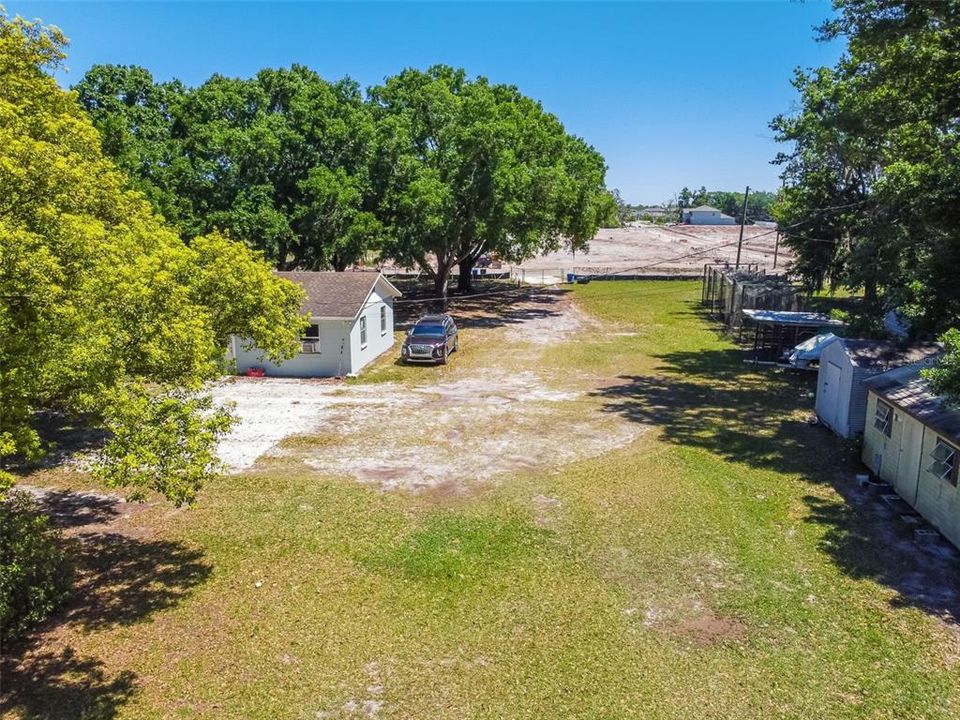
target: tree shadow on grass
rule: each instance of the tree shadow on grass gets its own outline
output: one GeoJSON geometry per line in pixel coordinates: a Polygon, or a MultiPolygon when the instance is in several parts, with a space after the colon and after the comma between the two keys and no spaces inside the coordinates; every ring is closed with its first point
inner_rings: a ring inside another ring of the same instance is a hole
{"type": "Polygon", "coordinates": [[[174,606],[210,576],[211,566],[204,560],[202,551],[188,547],[176,541],[160,540],[142,540],[115,533],[85,533],[77,536],[77,563],[79,569],[75,600],[65,608],[61,621],[81,624],[88,629],[135,623],[158,611],[174,606]]]}
{"type": "Polygon", "coordinates": [[[109,531],[82,530],[84,526],[104,527],[117,515],[120,499],[88,493],[48,491],[39,500],[59,525],[71,531],[69,542],[78,572],[71,599],[33,635],[5,649],[2,664],[3,687],[0,696],[0,713],[19,711],[27,716],[59,719],[112,718],[134,692],[136,676],[128,670],[112,675],[99,658],[79,655],[68,646],[59,646],[54,636],[58,626],[77,626],[89,632],[120,625],[131,625],[149,618],[152,614],[178,604],[209,577],[213,567],[204,559],[203,552],[177,541],[144,539],[109,531]]]}
{"type": "Polygon", "coordinates": [[[37,413],[35,420],[35,427],[46,450],[45,454],[35,461],[28,461],[20,455],[12,458],[11,469],[17,472],[26,473],[38,468],[55,468],[74,455],[91,453],[102,448],[109,434],[94,422],[83,416],[75,416],[61,412],[48,410],[37,413]]]}
{"type": "Polygon", "coordinates": [[[18,712],[28,718],[43,718],[47,720],[107,720],[116,716],[120,707],[130,699],[135,691],[135,675],[129,671],[123,671],[113,676],[109,676],[102,662],[92,657],[80,657],[69,646],[58,651],[39,650],[17,660],[5,656],[2,660],[3,690],[0,700],[0,711],[4,714],[18,712]]]}
{"type": "Polygon", "coordinates": [[[912,532],[875,497],[860,489],[853,480],[856,473],[863,471],[857,446],[808,421],[813,412],[809,393],[815,388],[815,377],[757,369],[743,362],[744,352],[736,350],[668,353],[658,357],[663,375],[621,376],[618,382],[594,392],[605,401],[603,410],[660,428],[664,440],[681,446],[702,448],[728,461],[801,477],[807,482],[831,485],[844,500],[832,502],[812,495],[804,499],[811,510],[806,521],[825,525],[826,531],[821,547],[845,573],[854,578],[869,578],[898,592],[891,605],[916,607],[956,625],[960,622],[960,567],[955,554],[947,548],[926,550],[912,541],[912,532]]]}
{"type": "Polygon", "coordinates": [[[123,501],[116,496],[48,488],[35,488],[29,493],[33,498],[40,512],[48,516],[55,525],[62,528],[72,528],[106,524],[120,516],[118,505],[123,501]]]}
{"type": "Polygon", "coordinates": [[[433,303],[405,303],[396,307],[395,320],[398,329],[410,328],[422,314],[434,312],[446,312],[452,315],[460,328],[471,328],[490,329],[517,324],[533,320],[559,316],[562,311],[561,305],[568,290],[551,289],[504,287],[502,283],[491,287],[478,287],[473,293],[480,295],[486,292],[494,292],[498,294],[476,297],[463,297],[451,296],[446,311],[433,303]]]}
{"type": "Polygon", "coordinates": [[[912,531],[901,523],[896,516],[864,491],[849,487],[841,490],[845,502],[827,500],[813,496],[805,496],[804,501],[811,510],[805,521],[822,525],[827,529],[819,546],[851,577],[876,581],[897,592],[890,602],[892,607],[916,607],[952,625],[960,625],[960,572],[957,567],[955,553],[945,544],[920,548],[911,538],[912,531]]]}

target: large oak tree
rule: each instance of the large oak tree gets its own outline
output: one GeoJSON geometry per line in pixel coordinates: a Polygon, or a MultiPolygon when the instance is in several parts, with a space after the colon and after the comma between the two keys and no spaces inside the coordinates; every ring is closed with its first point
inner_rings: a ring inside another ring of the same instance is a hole
{"type": "Polygon", "coordinates": [[[362,258],[380,231],[370,207],[368,171],[373,133],[368,109],[355,82],[347,80],[329,84],[304,66],[262,71],[248,80],[215,75],[197,88],[186,88],[180,82],[156,83],[147,70],[133,66],[100,65],[90,69],[74,89],[104,138],[104,149],[130,175],[134,187],[143,190],[186,240],[219,229],[261,251],[279,268],[342,269],[362,258]]]}
{"type": "Polygon", "coordinates": [[[557,250],[564,242],[575,248],[583,247],[595,233],[601,219],[610,216],[612,200],[604,185],[605,165],[602,157],[582,140],[568,134],[558,119],[512,86],[491,84],[484,78],[469,79],[463,70],[437,65],[427,71],[406,70],[369,91],[378,133],[377,154],[371,174],[385,231],[384,255],[405,264],[416,264],[434,279],[436,293],[446,296],[451,269],[459,265],[461,291],[469,288],[472,267],[482,254],[494,252],[514,262],[539,253],[557,250]]]}

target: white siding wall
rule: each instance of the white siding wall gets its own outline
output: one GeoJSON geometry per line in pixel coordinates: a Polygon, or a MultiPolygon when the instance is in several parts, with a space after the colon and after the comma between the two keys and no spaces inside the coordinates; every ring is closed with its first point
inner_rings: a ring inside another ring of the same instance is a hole
{"type": "Polygon", "coordinates": [[[710,212],[702,211],[700,212],[689,212],[685,214],[689,217],[688,223],[695,225],[734,225],[736,222],[734,218],[726,217],[722,217],[721,212],[710,212]]]}
{"type": "Polygon", "coordinates": [[[821,350],[815,406],[816,412],[821,421],[842,437],[851,437],[848,417],[851,394],[853,371],[852,364],[844,349],[841,341],[833,341],[821,350]],[[831,367],[839,367],[839,375],[832,383],[828,383],[831,367]]]}
{"type": "Polygon", "coordinates": [[[885,435],[874,427],[874,420],[878,399],[877,395],[868,391],[867,414],[866,416],[868,420],[865,425],[861,458],[866,466],[872,470],[879,478],[890,481],[892,477],[886,472],[890,464],[884,459],[888,452],[888,445],[891,441],[885,435]]]}
{"type": "Polygon", "coordinates": [[[960,488],[945,480],[940,479],[928,470],[932,460],[931,455],[935,447],[938,436],[935,431],[925,427],[922,439],[922,453],[918,464],[919,474],[916,498],[914,507],[923,516],[958,548],[960,548],[960,488]]]}
{"type": "Polygon", "coordinates": [[[837,340],[824,347],[821,352],[816,399],[816,413],[821,420],[839,435],[846,438],[856,438],[864,433],[867,416],[867,388],[863,385],[863,381],[875,375],[877,371],[869,368],[861,368],[854,365],[845,350],[842,340],[837,340]],[[840,382],[836,388],[824,387],[828,369],[831,364],[840,368],[840,382]]]}
{"type": "Polygon", "coordinates": [[[862,460],[879,477],[893,485],[900,496],[956,546],[960,549],[960,488],[936,476],[928,470],[932,460],[931,455],[938,437],[937,433],[894,406],[894,418],[890,439],[873,427],[873,419],[878,399],[876,394],[868,393],[867,418],[862,455],[862,460]]]}
{"type": "Polygon", "coordinates": [[[351,346],[349,339],[351,325],[350,321],[340,320],[314,320],[319,327],[320,337],[320,352],[299,354],[279,365],[270,362],[259,348],[243,349],[241,339],[234,337],[232,341],[238,372],[243,373],[252,367],[263,367],[268,376],[297,377],[333,377],[351,372],[351,346]]]}
{"type": "Polygon", "coordinates": [[[393,298],[384,296],[379,289],[375,288],[353,326],[350,335],[351,356],[354,360],[351,372],[355,373],[388,350],[394,345],[393,298]],[[365,345],[361,344],[360,317],[365,317],[367,325],[367,341],[365,345]],[[381,333],[381,308],[385,308],[387,323],[386,332],[381,333]]]}

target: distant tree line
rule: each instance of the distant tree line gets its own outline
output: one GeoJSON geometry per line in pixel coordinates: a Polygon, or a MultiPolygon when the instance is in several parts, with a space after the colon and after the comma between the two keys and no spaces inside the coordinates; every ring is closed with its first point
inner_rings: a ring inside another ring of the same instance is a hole
{"type": "MultiPolygon", "coordinates": [[[[681,209],[707,205],[712,206],[733,217],[739,222],[743,207],[743,191],[708,191],[705,186],[695,191],[685,186],[674,198],[660,205],[662,212],[644,214],[649,205],[627,203],[617,188],[610,191],[615,207],[615,224],[620,227],[631,221],[642,220],[658,223],[671,223],[679,221],[681,209]]],[[[746,223],[751,224],[757,221],[773,221],[772,208],[777,196],[773,192],[751,190],[747,204],[746,223]]]]}
{"type": "Polygon", "coordinates": [[[514,87],[468,77],[463,70],[438,65],[426,71],[406,70],[363,92],[354,80],[327,81],[308,68],[266,69],[245,80],[217,75],[191,89],[178,81],[156,82],[147,69],[133,66],[101,65],[92,67],[73,89],[103,137],[103,148],[186,241],[218,229],[260,251],[279,269],[344,269],[365,259],[392,260],[403,266],[418,266],[434,279],[436,292],[446,294],[451,270],[459,265],[460,290],[469,289],[472,268],[483,254],[494,253],[514,262],[564,245],[582,249],[603,221],[615,215],[614,199],[604,186],[606,166],[601,155],[584,141],[567,133],[558,119],[514,87]]]}

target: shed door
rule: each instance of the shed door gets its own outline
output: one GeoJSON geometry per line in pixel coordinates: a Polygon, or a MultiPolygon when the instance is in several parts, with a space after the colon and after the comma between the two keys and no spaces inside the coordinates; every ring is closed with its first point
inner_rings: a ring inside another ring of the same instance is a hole
{"type": "Polygon", "coordinates": [[[922,442],[921,425],[905,416],[897,410],[894,417],[893,439],[898,439],[898,444],[894,446],[898,448],[897,469],[894,482],[897,493],[905,500],[912,505],[916,504],[917,489],[921,462],[922,442]]]}
{"type": "Polygon", "coordinates": [[[831,428],[838,431],[838,423],[839,407],[842,400],[840,396],[841,374],[841,367],[832,362],[828,362],[825,368],[824,379],[819,390],[824,399],[821,409],[821,420],[831,428]]]}

